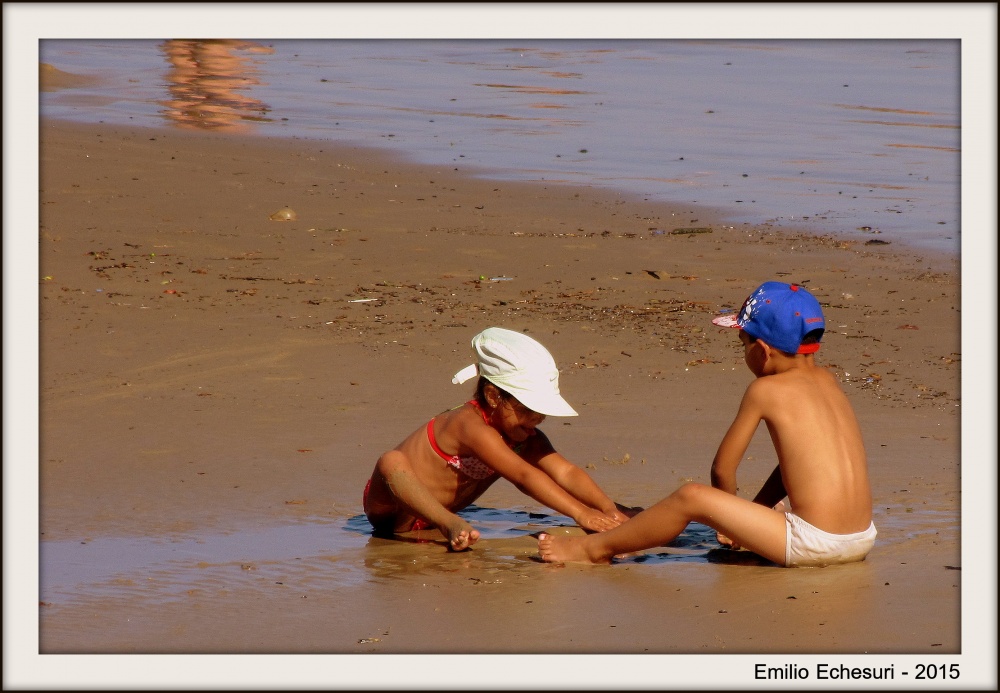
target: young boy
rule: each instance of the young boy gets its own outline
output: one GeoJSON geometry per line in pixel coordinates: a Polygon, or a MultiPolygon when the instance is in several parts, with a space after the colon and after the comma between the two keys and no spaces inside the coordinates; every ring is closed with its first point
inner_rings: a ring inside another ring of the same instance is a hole
{"type": "Polygon", "coordinates": [[[756,378],[747,389],[734,420],[719,447],[711,467],[711,487],[691,482],[617,528],[583,537],[555,537],[542,533],[537,544],[544,561],[609,563],[614,556],[666,544],[680,534],[694,520],[716,529],[721,544],[750,550],[781,566],[817,566],[863,560],[874,544],[876,533],[872,520],[872,502],[864,447],[856,416],[834,376],[814,361],[825,326],[820,303],[801,286],[767,281],[752,293],[737,315],[714,318],[714,324],[740,328],[739,337],[744,349],[744,360],[756,378]],[[761,420],[766,423],[779,462],[752,502],[737,496],[736,470],[761,420]],[[775,506],[787,496],[791,511],[777,512],[775,506]]]}

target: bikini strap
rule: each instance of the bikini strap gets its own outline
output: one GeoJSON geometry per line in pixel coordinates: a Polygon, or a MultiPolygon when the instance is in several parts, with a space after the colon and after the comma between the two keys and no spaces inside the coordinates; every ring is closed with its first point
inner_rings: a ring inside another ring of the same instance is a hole
{"type": "Polygon", "coordinates": [[[434,431],[434,419],[431,419],[427,425],[427,438],[433,450],[444,460],[450,460],[453,456],[448,455],[441,450],[436,440],[436,437],[434,431]]]}
{"type": "Polygon", "coordinates": [[[480,405],[477,400],[473,399],[466,402],[475,408],[479,412],[483,419],[485,423],[489,424],[489,419],[487,414],[484,410],[480,405]]]}

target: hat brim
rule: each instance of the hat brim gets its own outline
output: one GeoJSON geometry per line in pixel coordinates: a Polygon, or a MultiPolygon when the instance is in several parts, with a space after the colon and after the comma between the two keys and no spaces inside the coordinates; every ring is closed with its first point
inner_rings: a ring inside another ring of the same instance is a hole
{"type": "Polygon", "coordinates": [[[720,327],[733,328],[738,328],[742,327],[737,323],[737,314],[729,314],[725,315],[719,316],[712,320],[712,323],[720,327]]]}
{"type": "Polygon", "coordinates": [[[558,393],[541,393],[535,392],[506,390],[526,407],[533,411],[546,416],[559,416],[566,417],[579,415],[558,393]]]}

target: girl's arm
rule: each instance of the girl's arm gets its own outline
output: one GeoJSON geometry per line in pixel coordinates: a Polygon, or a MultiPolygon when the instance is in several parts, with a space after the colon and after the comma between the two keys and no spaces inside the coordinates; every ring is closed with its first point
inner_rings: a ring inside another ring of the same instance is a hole
{"type": "Polygon", "coordinates": [[[597,509],[620,523],[628,519],[617,504],[604,492],[586,471],[571,462],[555,450],[546,436],[538,429],[531,441],[530,448],[526,454],[526,459],[537,466],[556,482],[563,489],[579,501],[591,508],[597,509]]]}
{"type": "Polygon", "coordinates": [[[621,523],[602,511],[590,506],[571,494],[546,473],[510,450],[496,431],[488,426],[477,426],[468,433],[467,445],[477,457],[490,466],[522,492],[542,504],[573,519],[581,527],[594,531],[605,531],[621,523]]]}

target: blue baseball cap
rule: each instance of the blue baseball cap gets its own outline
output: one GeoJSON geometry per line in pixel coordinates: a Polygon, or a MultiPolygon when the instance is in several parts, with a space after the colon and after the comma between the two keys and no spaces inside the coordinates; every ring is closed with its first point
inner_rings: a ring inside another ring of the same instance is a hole
{"type": "Polygon", "coordinates": [[[746,300],[738,313],[716,317],[712,322],[718,326],[744,329],[752,338],[760,340],[786,353],[799,354],[815,353],[819,348],[819,343],[802,345],[802,340],[808,333],[818,329],[825,330],[825,322],[820,304],[805,288],[799,285],[771,281],[760,285],[746,300]]]}

